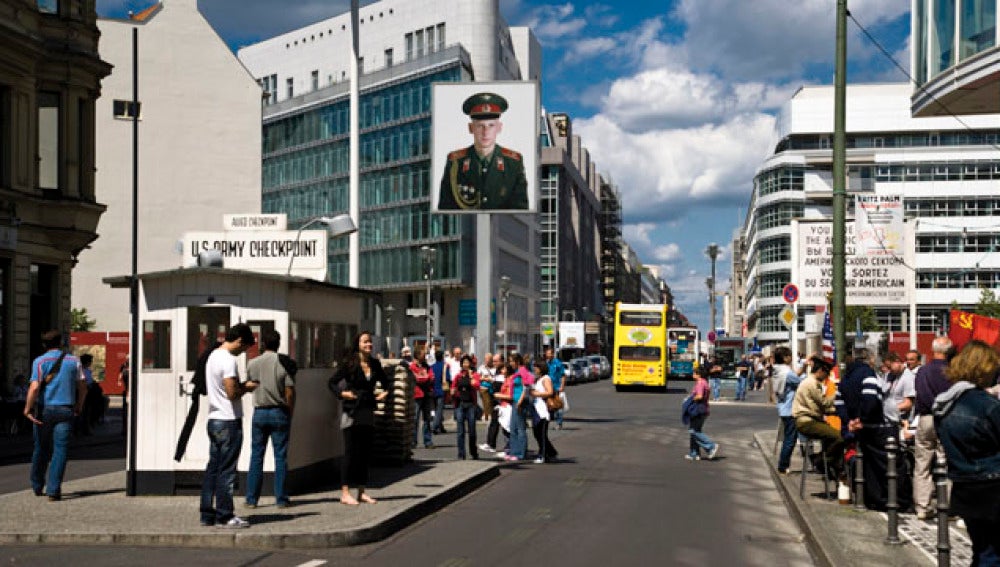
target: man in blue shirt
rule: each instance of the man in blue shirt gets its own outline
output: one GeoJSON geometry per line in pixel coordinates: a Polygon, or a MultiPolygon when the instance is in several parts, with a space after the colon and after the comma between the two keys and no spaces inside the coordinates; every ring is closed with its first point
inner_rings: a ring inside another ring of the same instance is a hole
{"type": "Polygon", "coordinates": [[[69,440],[72,433],[74,416],[81,414],[87,391],[85,377],[78,357],[60,352],[62,336],[58,330],[51,330],[42,335],[42,342],[47,351],[33,361],[29,388],[24,414],[34,425],[34,448],[30,473],[30,480],[35,494],[41,496],[44,490],[51,502],[61,500],[61,485],[65,470],[69,440]],[[35,405],[41,396],[43,406],[37,416],[35,405]]]}
{"type": "MultiPolygon", "coordinates": [[[[547,346],[545,349],[545,357],[548,364],[548,374],[551,380],[553,389],[557,395],[561,395],[564,387],[565,364],[555,356],[553,347],[547,346]]],[[[562,429],[563,425],[563,412],[560,408],[555,414],[554,418],[557,424],[558,429],[562,429]]]]}

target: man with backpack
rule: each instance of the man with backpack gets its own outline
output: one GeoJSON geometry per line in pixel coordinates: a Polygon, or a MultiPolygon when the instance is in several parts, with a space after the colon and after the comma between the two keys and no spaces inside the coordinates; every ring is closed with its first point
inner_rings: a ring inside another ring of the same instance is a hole
{"type": "Polygon", "coordinates": [[[42,342],[47,351],[33,361],[29,388],[24,410],[24,416],[34,424],[34,448],[30,473],[30,479],[34,493],[40,497],[45,490],[49,501],[61,501],[61,486],[66,466],[69,441],[72,434],[74,417],[81,414],[87,393],[86,382],[79,359],[60,349],[62,334],[56,330],[51,330],[42,335],[42,342]]]}

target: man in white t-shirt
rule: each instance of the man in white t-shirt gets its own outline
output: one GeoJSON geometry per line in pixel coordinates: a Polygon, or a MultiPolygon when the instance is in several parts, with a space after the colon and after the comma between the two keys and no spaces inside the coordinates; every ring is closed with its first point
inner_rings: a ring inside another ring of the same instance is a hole
{"type": "Polygon", "coordinates": [[[255,382],[241,383],[237,372],[237,358],[256,342],[252,331],[248,325],[240,323],[227,330],[224,342],[209,355],[205,368],[206,389],[209,406],[207,429],[210,449],[209,459],[204,476],[200,503],[201,525],[225,528],[248,528],[250,523],[234,514],[233,492],[237,471],[237,464],[243,440],[241,396],[257,388],[255,382]]]}

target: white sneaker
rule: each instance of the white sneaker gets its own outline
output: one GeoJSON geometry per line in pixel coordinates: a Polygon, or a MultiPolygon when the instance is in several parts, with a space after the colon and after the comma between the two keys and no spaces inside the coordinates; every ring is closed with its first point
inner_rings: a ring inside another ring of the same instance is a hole
{"type": "Polygon", "coordinates": [[[544,464],[544,459],[540,458],[537,458],[533,460],[534,465],[535,464],[544,464]]]}
{"type": "Polygon", "coordinates": [[[685,454],[685,459],[691,461],[699,461],[701,456],[688,454],[686,456],[685,454]]]}
{"type": "Polygon", "coordinates": [[[502,459],[506,458],[507,455],[505,451],[498,451],[495,456],[500,459],[502,459]]]}
{"type": "Polygon", "coordinates": [[[716,443],[713,448],[713,449],[709,451],[708,456],[707,455],[708,460],[714,460],[718,452],[720,447],[720,443],[716,443]]]}
{"type": "Polygon", "coordinates": [[[250,523],[243,519],[237,516],[233,516],[228,522],[224,523],[217,523],[216,526],[217,528],[228,529],[241,529],[250,527],[250,523]]]}
{"type": "Polygon", "coordinates": [[[492,453],[496,452],[491,446],[486,443],[483,443],[478,446],[479,449],[483,451],[492,453]]]}

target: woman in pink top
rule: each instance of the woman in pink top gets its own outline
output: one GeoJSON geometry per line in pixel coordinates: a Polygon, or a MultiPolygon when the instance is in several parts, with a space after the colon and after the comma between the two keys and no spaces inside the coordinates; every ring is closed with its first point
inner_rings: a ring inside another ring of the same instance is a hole
{"type": "Polygon", "coordinates": [[[696,410],[690,418],[689,430],[690,438],[690,448],[689,453],[685,458],[692,461],[701,460],[700,453],[703,448],[706,452],[708,460],[714,460],[719,450],[719,444],[711,440],[707,435],[702,432],[703,425],[709,414],[709,407],[710,387],[706,377],[708,372],[705,365],[700,365],[695,369],[694,376],[696,381],[691,394],[696,410]]]}

